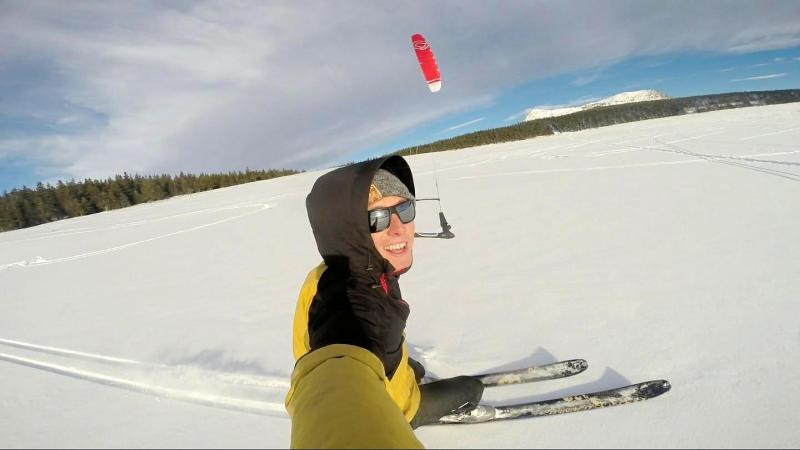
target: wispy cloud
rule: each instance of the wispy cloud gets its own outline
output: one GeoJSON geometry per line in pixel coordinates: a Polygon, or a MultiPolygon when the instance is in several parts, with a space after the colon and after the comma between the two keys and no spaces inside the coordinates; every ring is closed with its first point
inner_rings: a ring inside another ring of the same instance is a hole
{"type": "MultiPolygon", "coordinates": [[[[800,37],[797,32],[796,25],[787,25],[781,26],[776,26],[773,33],[766,33],[765,30],[761,30],[762,36],[755,36],[752,32],[742,33],[739,39],[744,39],[744,42],[734,45],[725,50],[730,52],[739,53],[747,53],[793,47],[800,45],[800,37]]],[[[796,15],[796,12],[792,14],[796,15]]]]}
{"type": "Polygon", "coordinates": [[[771,63],[760,63],[758,64],[754,64],[749,67],[763,67],[768,65],[771,63]]]}
{"type": "Polygon", "coordinates": [[[77,122],[81,120],[81,117],[72,115],[74,116],[69,116],[63,117],[57,120],[58,125],[59,124],[69,124],[77,122]]]}
{"type": "Polygon", "coordinates": [[[597,80],[600,76],[600,74],[591,74],[593,75],[580,76],[573,80],[570,84],[578,87],[587,85],[592,83],[597,80]]]}
{"type": "Polygon", "coordinates": [[[461,128],[466,127],[473,124],[484,120],[486,118],[481,118],[475,119],[470,121],[459,124],[445,129],[439,132],[443,133],[455,130],[461,128]]]}
{"type": "Polygon", "coordinates": [[[590,96],[586,96],[571,101],[567,103],[563,104],[557,104],[553,105],[547,104],[542,105],[538,105],[533,109],[556,109],[572,107],[583,105],[589,103],[600,100],[600,97],[590,96]]]}
{"type": "Polygon", "coordinates": [[[504,121],[505,122],[516,122],[520,121],[526,117],[530,112],[533,108],[526,108],[524,110],[507,117],[504,121]]]}
{"type": "Polygon", "coordinates": [[[730,68],[725,68],[718,71],[720,72],[729,72],[737,69],[735,68],[737,67],[728,67],[730,68]]]}
{"type": "Polygon", "coordinates": [[[732,82],[760,80],[769,79],[782,77],[788,74],[786,73],[777,73],[775,74],[771,74],[767,75],[750,77],[746,78],[736,79],[731,80],[732,82]]]}

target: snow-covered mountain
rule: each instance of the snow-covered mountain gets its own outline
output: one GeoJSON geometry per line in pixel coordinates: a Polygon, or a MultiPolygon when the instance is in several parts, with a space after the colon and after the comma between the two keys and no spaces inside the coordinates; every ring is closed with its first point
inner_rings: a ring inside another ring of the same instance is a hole
{"type": "Polygon", "coordinates": [[[603,99],[577,106],[552,109],[531,109],[524,121],[561,116],[590,109],[607,106],[637,102],[667,99],[671,98],[663,93],[655,90],[641,90],[639,91],[625,92],[603,99]]]}

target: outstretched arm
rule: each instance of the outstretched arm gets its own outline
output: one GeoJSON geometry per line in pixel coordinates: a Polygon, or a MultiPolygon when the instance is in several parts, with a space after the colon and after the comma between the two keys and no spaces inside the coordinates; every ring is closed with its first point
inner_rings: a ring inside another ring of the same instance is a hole
{"type": "Polygon", "coordinates": [[[342,344],[332,344],[313,351],[299,360],[292,375],[291,388],[287,397],[286,406],[292,421],[291,448],[423,448],[403,415],[388,395],[385,385],[386,377],[382,363],[373,353],[361,347],[342,344]]]}

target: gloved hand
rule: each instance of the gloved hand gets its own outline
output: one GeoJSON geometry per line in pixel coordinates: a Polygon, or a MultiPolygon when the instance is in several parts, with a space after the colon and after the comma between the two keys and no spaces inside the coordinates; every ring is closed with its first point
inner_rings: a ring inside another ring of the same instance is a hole
{"type": "Polygon", "coordinates": [[[400,297],[396,277],[387,276],[388,293],[367,274],[354,275],[345,270],[329,267],[323,274],[318,283],[318,290],[310,308],[308,326],[311,351],[332,344],[348,344],[362,347],[372,352],[382,361],[387,377],[392,378],[402,358],[403,334],[410,308],[400,297]]]}

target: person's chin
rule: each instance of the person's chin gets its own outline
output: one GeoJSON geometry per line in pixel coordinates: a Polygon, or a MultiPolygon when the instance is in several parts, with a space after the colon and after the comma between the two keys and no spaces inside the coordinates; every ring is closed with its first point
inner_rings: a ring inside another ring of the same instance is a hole
{"type": "Polygon", "coordinates": [[[395,269],[395,270],[399,272],[407,270],[411,266],[412,260],[411,256],[406,258],[397,259],[393,260],[390,260],[390,262],[395,269]]]}

